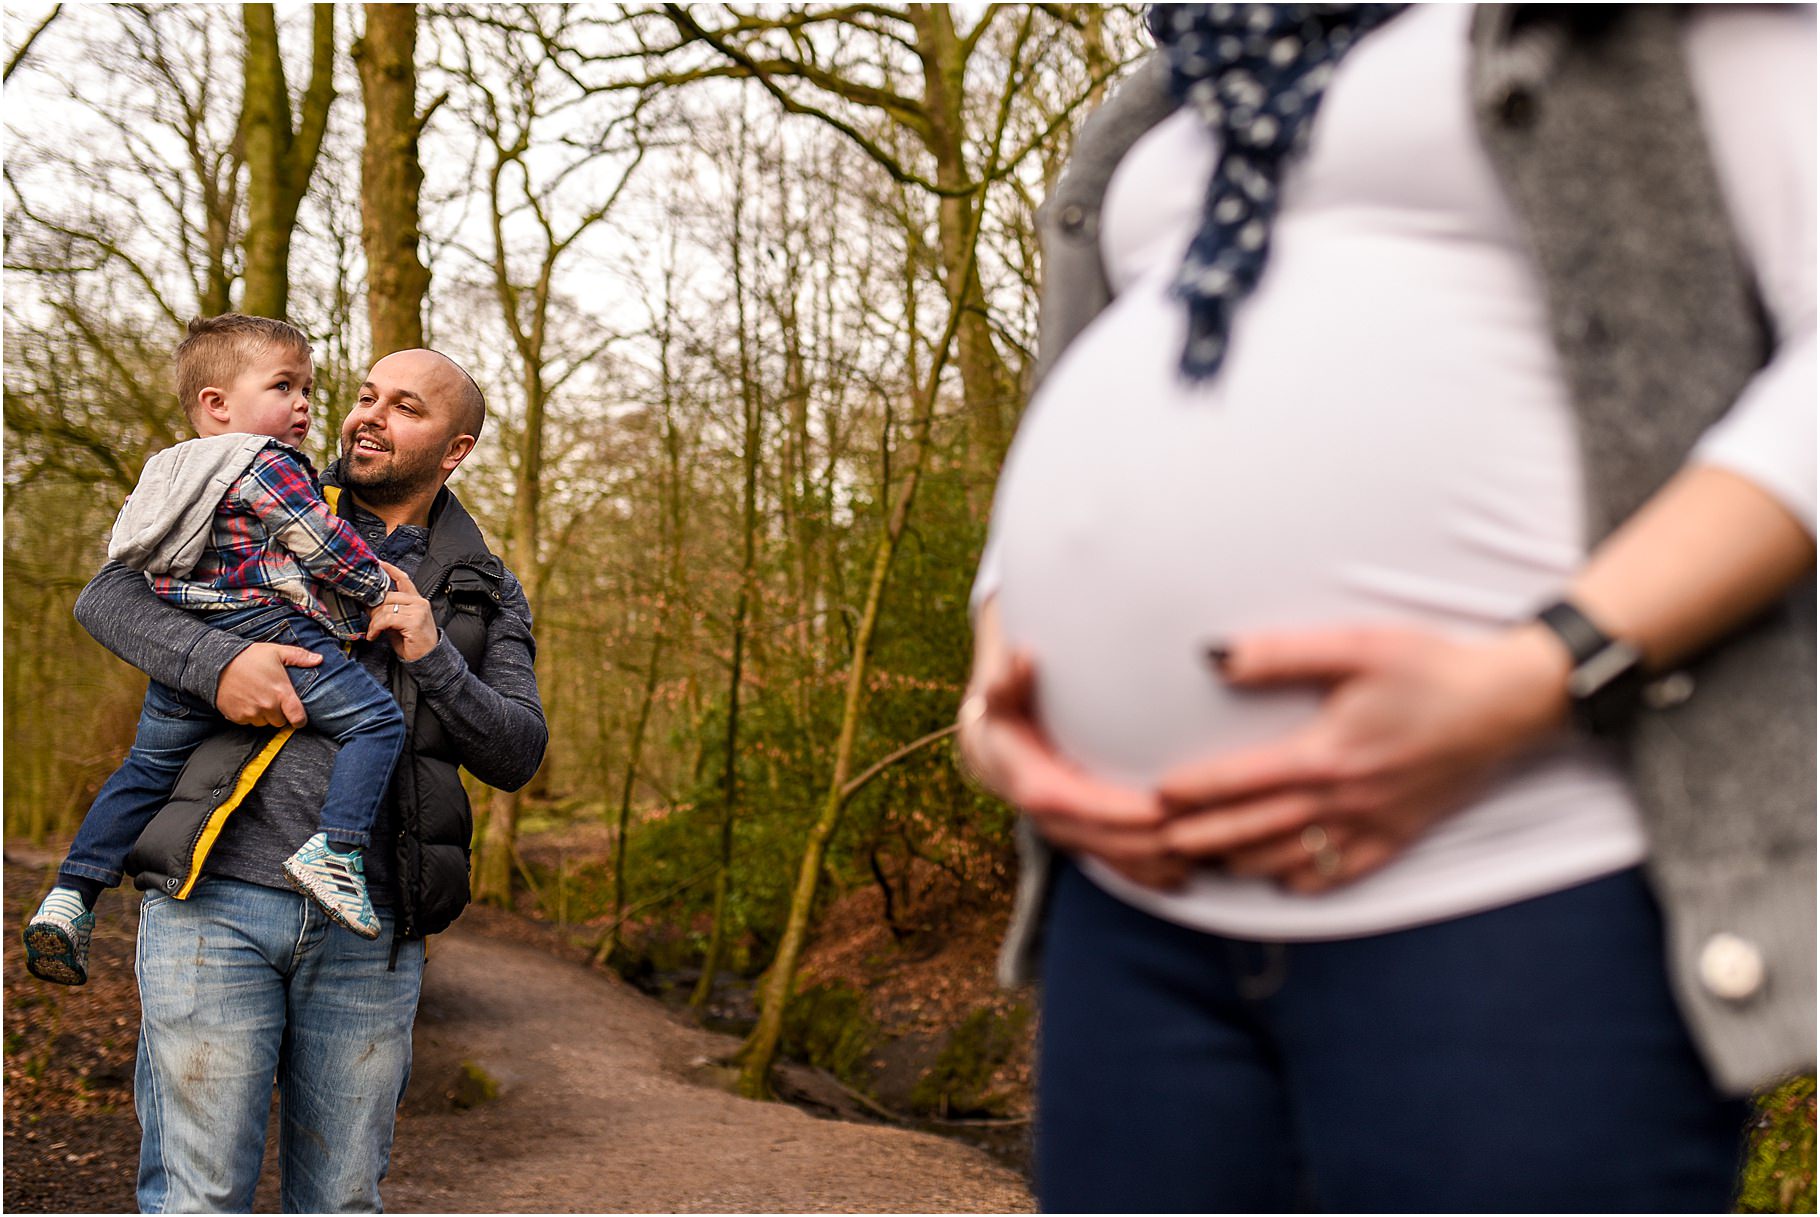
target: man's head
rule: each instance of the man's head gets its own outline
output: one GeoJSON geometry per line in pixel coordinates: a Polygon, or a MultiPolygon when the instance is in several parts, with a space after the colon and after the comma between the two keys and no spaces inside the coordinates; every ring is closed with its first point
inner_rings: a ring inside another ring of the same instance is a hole
{"type": "Polygon", "coordinates": [[[377,507],[423,500],[425,505],[472,449],[486,419],[485,399],[474,380],[448,357],[429,349],[399,351],[381,358],[373,366],[342,428],[341,479],[367,504],[377,507]]]}
{"type": "Polygon", "coordinates": [[[176,380],[180,402],[193,428],[203,437],[235,432],[264,435],[300,446],[309,426],[309,395],[313,386],[313,366],[308,340],[300,331],[282,321],[231,313],[192,320],[175,356],[176,380]]]}

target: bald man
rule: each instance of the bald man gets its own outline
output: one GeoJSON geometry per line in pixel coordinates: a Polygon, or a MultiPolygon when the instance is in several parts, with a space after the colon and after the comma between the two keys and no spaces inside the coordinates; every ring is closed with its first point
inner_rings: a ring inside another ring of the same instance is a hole
{"type": "Polygon", "coordinates": [[[484,397],[470,375],[440,352],[409,349],[375,362],[341,430],[341,458],[323,474],[332,501],[386,564],[395,584],[353,653],[400,702],[409,734],[366,854],[369,888],[384,929],[374,942],[338,929],[287,883],[278,864],[314,830],[332,767],[334,742],[309,730],[295,689],[318,657],[279,639],[248,644],[153,596],[142,575],[110,562],[77,601],[77,618],[104,646],[157,679],[211,703],[238,728],[209,739],[186,766],[171,801],[142,836],[127,867],[144,896],[137,958],[142,1017],[134,1094],[143,1132],[137,1199],[143,1212],[250,1211],[260,1170],[274,1077],[280,1097],[281,1204],[286,1212],[378,1211],[397,1107],[407,1081],[426,936],[449,925],[467,903],[472,814],[458,775],[463,766],[492,786],[515,790],[534,775],[548,738],[534,674],[530,609],[520,583],[489,550],[479,528],[444,484],[474,448],[487,416],[484,397]]]}

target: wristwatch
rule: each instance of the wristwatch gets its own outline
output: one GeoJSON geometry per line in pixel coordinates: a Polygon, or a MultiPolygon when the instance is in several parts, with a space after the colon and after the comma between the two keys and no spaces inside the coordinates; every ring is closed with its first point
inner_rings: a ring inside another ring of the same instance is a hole
{"type": "Polygon", "coordinates": [[[1542,610],[1535,618],[1560,638],[1574,663],[1566,685],[1575,721],[1584,731],[1597,736],[1611,736],[1623,728],[1634,714],[1649,676],[1640,651],[1633,644],[1611,638],[1572,603],[1562,600],[1542,610]]]}

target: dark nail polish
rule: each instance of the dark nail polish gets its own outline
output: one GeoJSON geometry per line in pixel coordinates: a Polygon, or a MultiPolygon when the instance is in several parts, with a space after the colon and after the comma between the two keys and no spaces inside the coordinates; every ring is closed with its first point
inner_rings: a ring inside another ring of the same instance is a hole
{"type": "Polygon", "coordinates": [[[1223,676],[1226,672],[1227,665],[1231,657],[1231,648],[1224,644],[1215,644],[1207,647],[1205,654],[1207,659],[1223,676]]]}

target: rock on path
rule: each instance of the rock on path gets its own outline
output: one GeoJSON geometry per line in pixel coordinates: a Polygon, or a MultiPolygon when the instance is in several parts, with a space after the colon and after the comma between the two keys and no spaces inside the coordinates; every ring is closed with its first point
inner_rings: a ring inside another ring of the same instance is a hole
{"type": "Polygon", "coordinates": [[[973,1148],[929,1135],[887,1127],[818,1119],[788,1105],[744,1100],[716,1087],[710,1059],[729,1053],[734,1041],[693,1027],[620,981],[462,923],[432,941],[415,1038],[414,1078],[399,1124],[384,1200],[391,1211],[513,1212],[894,1211],[1031,1211],[1031,1199],[1021,1179],[973,1148]],[[465,1061],[478,1066],[499,1083],[498,1098],[462,1111],[444,1097],[465,1061]]]}

